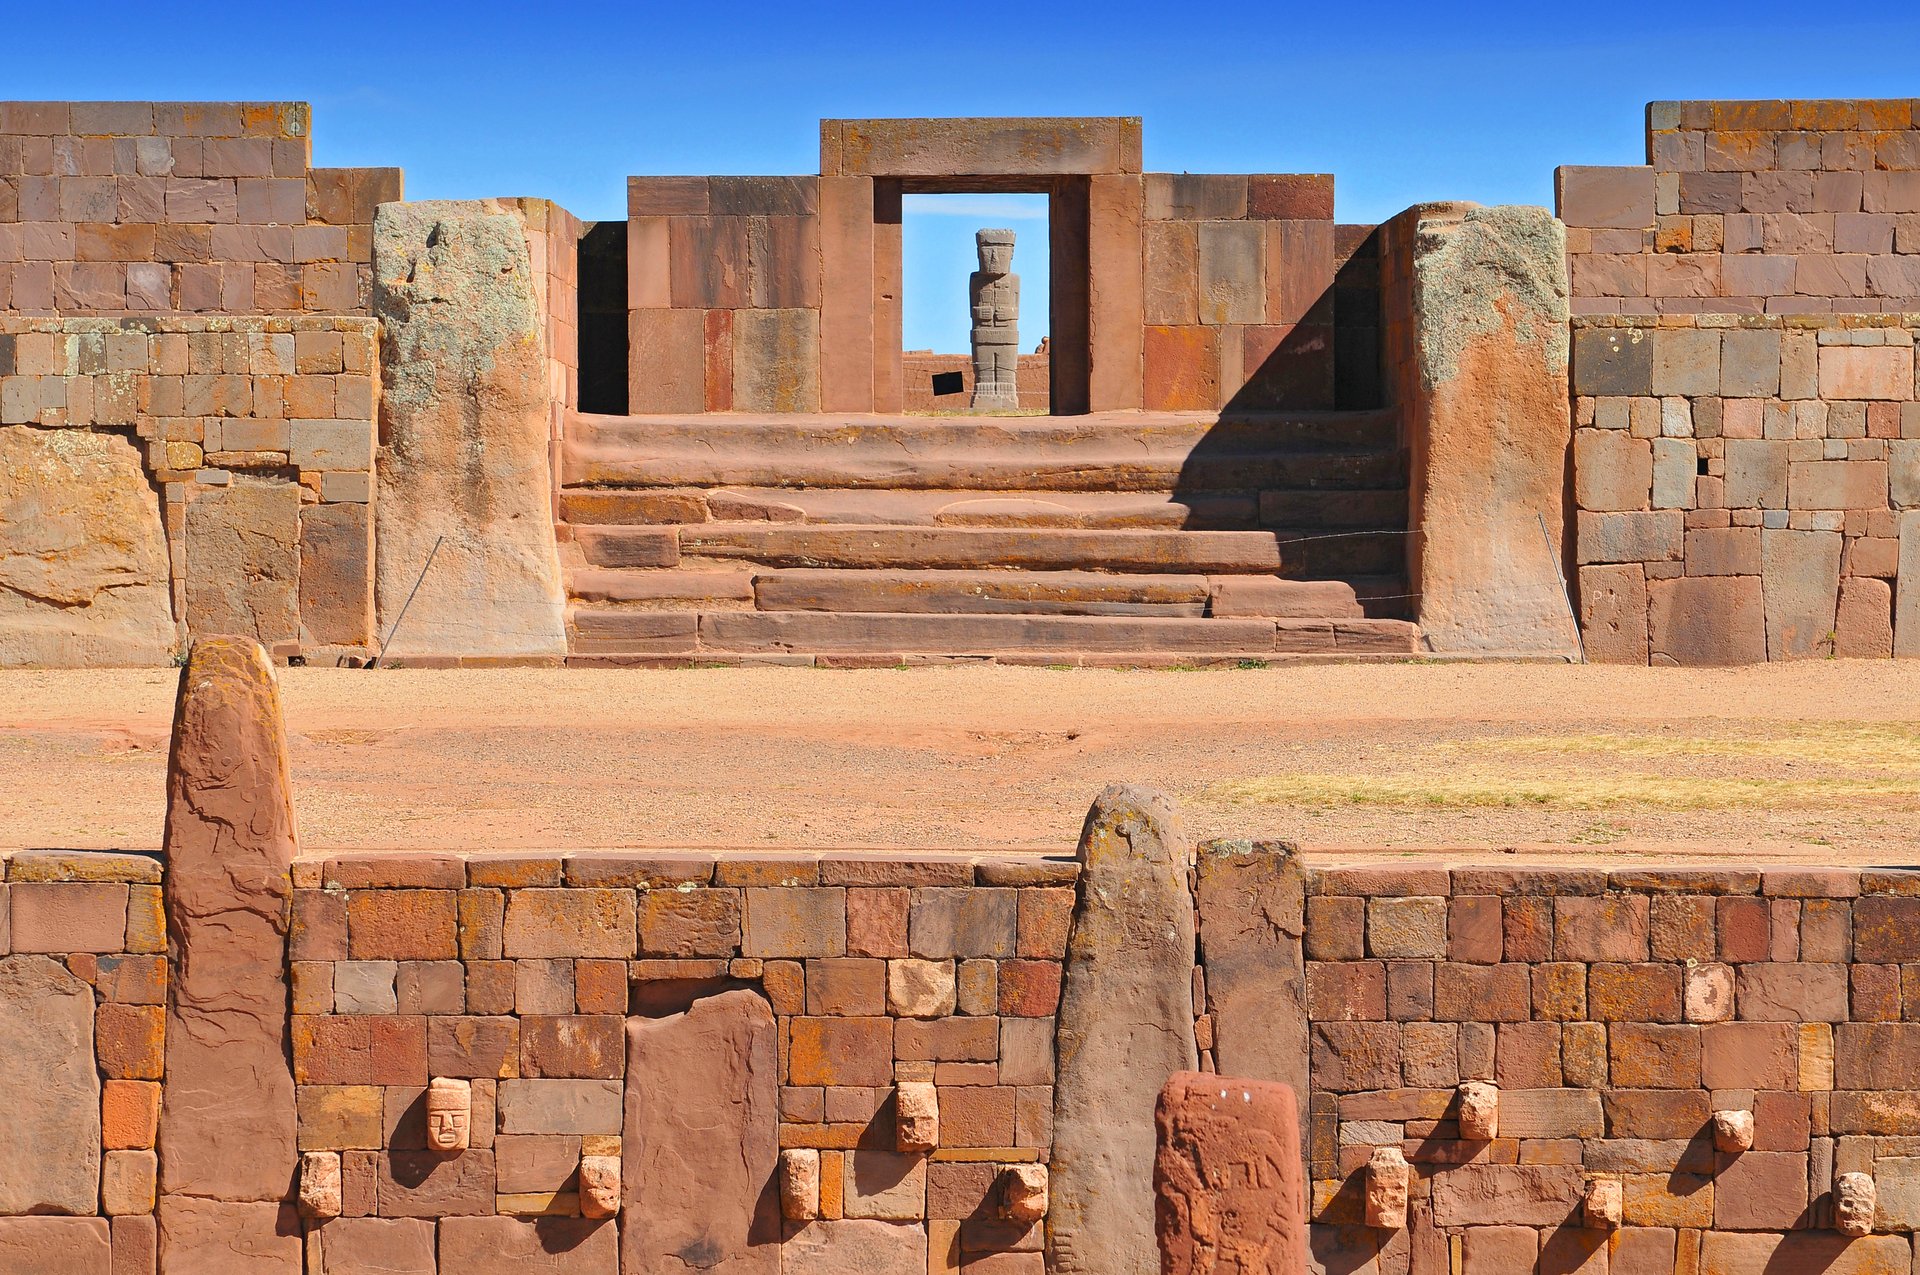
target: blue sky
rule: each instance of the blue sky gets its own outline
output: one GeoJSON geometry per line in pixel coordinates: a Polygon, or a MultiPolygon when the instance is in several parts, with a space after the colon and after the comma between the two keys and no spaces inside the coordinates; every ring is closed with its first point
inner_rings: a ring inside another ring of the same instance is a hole
{"type": "MultiPolygon", "coordinates": [[[[1160,172],[1334,171],[1341,220],[1374,222],[1424,198],[1549,203],[1555,164],[1640,162],[1642,105],[1657,98],[1920,96],[1920,7],[1896,4],[1844,7],[1772,0],[1684,7],[1472,3],[1336,5],[1257,0],[1193,7],[1122,0],[994,5],[708,2],[548,5],[464,3],[277,5],[98,3],[77,26],[73,6],[0,0],[0,26],[14,51],[0,93],[7,98],[304,99],[314,104],[317,162],[403,166],[409,198],[548,195],[587,219],[622,217],[627,173],[814,173],[821,116],[1135,114],[1145,117],[1145,166],[1160,172]]],[[[908,346],[964,347],[965,308],[929,304],[949,327],[907,332],[908,346]]],[[[954,266],[932,232],[909,277],[964,278],[970,251],[954,266]]],[[[1023,248],[1018,262],[1025,280],[1037,264],[1023,248]]]]}

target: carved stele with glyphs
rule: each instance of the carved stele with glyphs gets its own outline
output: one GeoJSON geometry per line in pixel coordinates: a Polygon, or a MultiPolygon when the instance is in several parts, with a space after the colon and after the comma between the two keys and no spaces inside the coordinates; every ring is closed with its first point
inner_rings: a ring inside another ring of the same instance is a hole
{"type": "Polygon", "coordinates": [[[436,1077],[431,1082],[427,1095],[427,1139],[430,1149],[445,1155],[457,1154],[469,1148],[471,1132],[471,1086],[469,1081],[436,1077]]]}
{"type": "Polygon", "coordinates": [[[975,412],[1009,412],[1018,410],[1017,372],[1019,351],[1018,327],[1020,279],[1010,272],[1016,233],[1005,229],[982,229],[975,234],[980,268],[969,276],[969,295],[972,320],[971,341],[975,383],[969,409],[975,412]]]}

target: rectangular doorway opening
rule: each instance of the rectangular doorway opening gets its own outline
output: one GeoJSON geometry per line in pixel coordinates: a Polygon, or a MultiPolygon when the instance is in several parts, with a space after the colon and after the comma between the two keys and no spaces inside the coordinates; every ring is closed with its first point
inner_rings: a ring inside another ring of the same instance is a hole
{"type": "Polygon", "coordinates": [[[1051,349],[1056,328],[1050,192],[917,192],[909,185],[901,197],[900,367],[903,409],[911,415],[1043,415],[1058,411],[1051,349]],[[971,277],[982,270],[980,236],[984,231],[993,265],[1005,265],[1017,284],[1017,314],[1010,280],[987,275],[978,315],[971,294],[971,277]],[[976,394],[974,335],[980,335],[989,366],[1002,370],[985,394],[976,394]]]}

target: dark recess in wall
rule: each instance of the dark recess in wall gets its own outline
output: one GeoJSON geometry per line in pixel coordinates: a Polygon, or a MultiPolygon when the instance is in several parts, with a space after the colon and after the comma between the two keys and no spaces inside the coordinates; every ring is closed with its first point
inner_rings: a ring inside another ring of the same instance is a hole
{"type": "Polygon", "coordinates": [[[623,416],[628,410],[627,222],[621,221],[588,223],[578,245],[578,276],[579,411],[623,416]]]}

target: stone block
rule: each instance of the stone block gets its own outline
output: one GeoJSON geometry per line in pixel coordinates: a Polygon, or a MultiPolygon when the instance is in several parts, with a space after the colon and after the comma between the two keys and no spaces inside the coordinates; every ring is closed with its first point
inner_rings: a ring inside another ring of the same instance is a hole
{"type": "Polygon", "coordinates": [[[690,888],[644,892],[639,903],[639,950],[646,957],[731,957],[739,951],[741,940],[741,893],[733,889],[690,888]]]}
{"type": "Polygon", "coordinates": [[[110,953],[124,950],[126,939],[126,914],[129,887],[124,884],[64,882],[57,883],[19,882],[9,888],[12,951],[26,953],[110,953]]]}
{"type": "Polygon", "coordinates": [[[1648,657],[1648,592],[1643,569],[1639,563],[1611,565],[1590,565],[1579,568],[1578,583],[1581,626],[1588,659],[1601,663],[1646,664],[1648,657]]]}
{"type": "Polygon", "coordinates": [[[1848,980],[1845,966],[1835,963],[1767,962],[1739,966],[1736,975],[1736,1005],[1740,1020],[1767,1022],[1843,1022],[1848,1016],[1848,980]]]}
{"type": "Polygon", "coordinates": [[[318,1264],[308,1275],[434,1275],[437,1270],[435,1254],[436,1225],[431,1219],[409,1218],[338,1217],[310,1230],[309,1259],[317,1256],[318,1264]]]}
{"type": "Polygon", "coordinates": [[[444,1218],[438,1226],[438,1269],[443,1272],[459,1271],[466,1275],[522,1275],[537,1270],[542,1275],[608,1275],[620,1261],[616,1228],[612,1221],[573,1217],[543,1217],[530,1219],[500,1216],[482,1217],[461,1216],[444,1218]]]}
{"type": "Polygon", "coordinates": [[[217,1275],[300,1275],[302,1268],[301,1222],[293,1205],[274,1202],[232,1202],[169,1194],[161,1198],[156,1215],[161,1269],[169,1275],[176,1270],[217,1275]]]}
{"type": "Polygon", "coordinates": [[[1266,319],[1263,228],[1257,221],[1202,221],[1197,230],[1199,278],[1198,283],[1199,322],[1212,325],[1261,323],[1266,319]]]}
{"type": "Polygon", "coordinates": [[[1434,1222],[1442,1227],[1499,1225],[1558,1226],[1575,1211],[1584,1196],[1584,1175],[1579,1166],[1474,1164],[1453,1167],[1432,1179],[1434,1222]]]}
{"type": "Polygon", "coordinates": [[[1649,440],[1631,437],[1621,431],[1587,429],[1574,434],[1574,475],[1576,499],[1580,509],[1594,511],[1626,511],[1647,509],[1653,477],[1653,451],[1649,440]]]}
{"type": "Polygon", "coordinates": [[[1767,654],[1765,616],[1760,578],[1756,576],[1720,576],[1655,580],[1649,582],[1650,658],[1655,665],[1722,666],[1765,662],[1767,654]]]}
{"type": "Polygon", "coordinates": [[[100,1084],[94,1068],[94,1004],[91,990],[59,964],[42,956],[16,955],[0,960],[0,1046],[11,1061],[0,1079],[0,1097],[8,1100],[14,1117],[0,1124],[0,1213],[37,1212],[89,1213],[94,1211],[101,1160],[100,1084]]]}
{"type": "Polygon", "coordinates": [[[1654,170],[1650,167],[1561,166],[1555,170],[1556,213],[1570,228],[1643,230],[1653,226],[1655,219],[1655,193],[1654,170]]]}
{"type": "Polygon", "coordinates": [[[1217,329],[1204,326],[1155,326],[1147,327],[1144,338],[1144,392],[1146,409],[1157,411],[1209,410],[1220,405],[1220,361],[1217,329]]]}
{"type": "Polygon", "coordinates": [[[1645,961],[1648,955],[1650,922],[1649,899],[1641,894],[1554,898],[1555,958],[1568,961],[1645,961]]]}
{"type": "Polygon", "coordinates": [[[1762,583],[1764,591],[1768,658],[1778,660],[1830,655],[1837,607],[1842,536],[1838,533],[1764,529],[1762,533],[1762,583]]]}
{"type": "Polygon", "coordinates": [[[1658,509],[1691,509],[1695,502],[1695,481],[1698,471],[1698,454],[1695,443],[1689,438],[1662,437],[1651,441],[1653,457],[1652,490],[1652,505],[1658,509]]]}
{"type": "Polygon", "coordinates": [[[931,888],[914,889],[909,919],[911,948],[915,955],[924,958],[987,957],[1012,957],[1016,950],[1018,917],[1018,891],[991,887],[931,888]]]}
{"type": "Polygon", "coordinates": [[[630,372],[629,381],[629,405],[632,412],[697,413],[706,409],[706,372],[704,319],[702,311],[678,309],[635,309],[629,315],[630,372]]]}
{"type": "Polygon", "coordinates": [[[789,1082],[795,1084],[883,1086],[893,1077],[893,1022],[889,1018],[868,1018],[794,1018],[790,1025],[789,1082]]]}
{"type": "Polygon", "coordinates": [[[1200,270],[1198,229],[1192,221],[1150,221],[1144,226],[1145,318],[1152,325],[1191,326],[1200,323],[1200,270]]]}
{"type": "Polygon", "coordinates": [[[792,1229],[779,1249],[780,1270],[786,1275],[839,1275],[850,1271],[872,1272],[876,1275],[919,1275],[928,1269],[928,1227],[924,1224],[863,1219],[817,1220],[792,1229]]]}
{"type": "Polygon", "coordinates": [[[1572,338],[1572,384],[1574,393],[1583,396],[1643,397],[1653,394],[1653,333],[1649,330],[1638,328],[1576,328],[1572,338]]]}
{"type": "Polygon", "coordinates": [[[1721,371],[1720,331],[1712,329],[1676,329],[1657,329],[1652,335],[1653,349],[1652,393],[1658,396],[1712,396],[1720,393],[1721,371]]]}
{"type": "Polygon", "coordinates": [[[742,954],[747,957],[778,958],[830,957],[844,955],[846,940],[846,891],[840,888],[818,887],[806,888],[770,887],[746,889],[742,954]]]}
{"type": "Polygon", "coordinates": [[[1909,510],[1900,515],[1899,529],[1898,578],[1894,617],[1894,653],[1896,657],[1909,658],[1920,656],[1920,510],[1909,510]]]}
{"type": "Polygon", "coordinates": [[[636,903],[633,891],[571,888],[511,890],[505,916],[504,953],[507,958],[605,958],[634,956],[636,938],[636,903]]]}
{"type": "Polygon", "coordinates": [[[1761,546],[1761,529],[1757,527],[1692,528],[1686,532],[1685,571],[1690,576],[1760,575],[1762,567],[1761,546]]]}
{"type": "Polygon", "coordinates": [[[1893,595],[1891,586],[1887,580],[1849,575],[1841,581],[1835,625],[1835,656],[1842,658],[1885,659],[1893,654],[1893,634],[1892,621],[1893,595]]]}
{"type": "Polygon", "coordinates": [[[304,507],[301,512],[299,604],[302,642],[315,645],[366,645],[373,639],[372,517],[368,503],[335,503],[304,507]]]}
{"type": "Polygon", "coordinates": [[[1581,510],[1576,517],[1577,555],[1580,563],[1679,561],[1684,553],[1684,514],[1680,511],[1651,511],[1598,513],[1581,510]]]}
{"type": "Polygon", "coordinates": [[[225,487],[204,489],[185,505],[186,582],[185,616],[190,631],[196,634],[239,634],[270,644],[299,637],[298,603],[300,500],[298,484],[279,480],[242,478],[225,487]]]}
{"type": "Polygon", "coordinates": [[[1275,1272],[1301,1269],[1305,1263],[1308,1202],[1302,1171],[1296,1096],[1288,1085],[1182,1073],[1170,1078],[1156,1105],[1157,1150],[1154,1171],[1156,1231],[1163,1273],[1207,1271],[1217,1244],[1237,1253],[1242,1266],[1275,1272]],[[1216,1163],[1241,1166],[1231,1185],[1207,1169],[1216,1163]]]}
{"type": "Polygon", "coordinates": [[[1784,442],[1729,438],[1725,444],[1725,499],[1729,508],[1784,509],[1788,507],[1789,449],[1784,442]]]}
{"type": "Polygon", "coordinates": [[[505,1134],[617,1134],[621,1132],[620,1084],[616,1081],[603,1079],[510,1079],[499,1081],[497,1092],[498,1132],[505,1134]]]}
{"type": "Polygon", "coordinates": [[[736,310],[732,328],[733,409],[740,411],[779,412],[814,412],[819,410],[819,312],[815,309],[736,310]]]}
{"type": "Polygon", "coordinates": [[[1075,175],[1140,173],[1140,126],[1137,117],[987,118],[983,119],[850,119],[821,121],[821,172],[826,175],[863,175],[893,177],[996,175],[1075,175]]]}
{"type": "Polygon", "coordinates": [[[442,890],[355,890],[348,897],[349,953],[357,960],[450,960],[458,955],[457,926],[458,901],[454,892],[442,890]]]}
{"type": "Polygon", "coordinates": [[[1827,400],[1909,400],[1915,398],[1915,355],[1912,346],[1857,346],[1823,345],[1819,348],[1819,395],[1827,400]]]}
{"type": "Polygon", "coordinates": [[[6,1217],[0,1217],[0,1269],[29,1272],[35,1275],[110,1275],[118,1275],[118,1267],[110,1267],[111,1245],[108,1219],[97,1217],[6,1217]]]}
{"type": "Polygon", "coordinates": [[[1723,333],[1720,394],[1726,397],[1771,398],[1779,392],[1782,348],[1781,333],[1771,330],[1735,329],[1723,333]]]}

